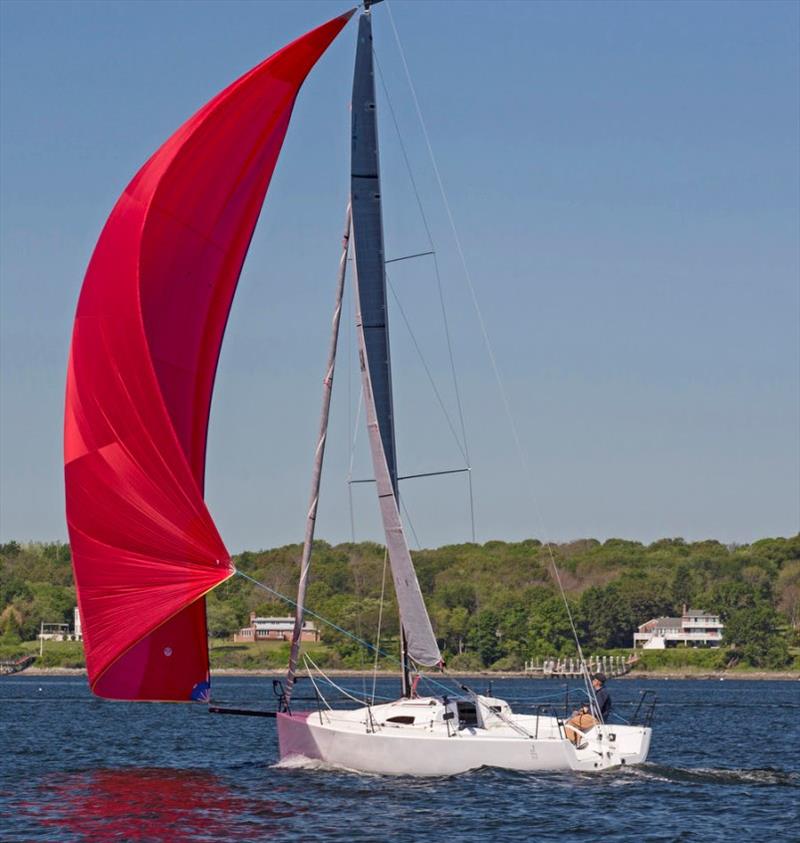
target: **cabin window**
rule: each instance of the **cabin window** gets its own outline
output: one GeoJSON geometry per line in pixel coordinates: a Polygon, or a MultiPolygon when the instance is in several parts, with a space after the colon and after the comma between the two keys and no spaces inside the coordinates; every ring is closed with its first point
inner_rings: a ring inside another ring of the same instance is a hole
{"type": "Polygon", "coordinates": [[[474,703],[470,702],[458,702],[457,705],[458,708],[459,722],[461,726],[477,726],[478,722],[476,709],[474,703]]]}
{"type": "Polygon", "coordinates": [[[397,716],[390,717],[385,721],[388,723],[393,723],[403,725],[413,725],[415,720],[414,716],[399,715],[397,716]]]}

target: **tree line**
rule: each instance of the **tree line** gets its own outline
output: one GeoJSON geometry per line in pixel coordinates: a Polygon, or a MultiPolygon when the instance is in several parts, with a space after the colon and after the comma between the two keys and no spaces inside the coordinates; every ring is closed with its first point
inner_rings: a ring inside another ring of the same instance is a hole
{"type": "MultiPolygon", "coordinates": [[[[635,628],[652,617],[680,615],[684,605],[721,614],[724,624],[725,659],[765,668],[781,668],[792,664],[793,649],[800,646],[800,536],[762,539],[747,545],[725,545],[715,541],[687,542],[677,537],[647,544],[620,539],[578,541],[548,546],[534,539],[517,542],[466,543],[412,552],[435,631],[451,668],[521,669],[526,659],[574,655],[575,649],[570,620],[553,574],[553,561],[557,564],[572,618],[585,649],[595,652],[631,647],[635,628]]],[[[399,623],[383,546],[368,542],[332,545],[320,540],[315,543],[307,607],[368,642],[374,642],[381,617],[381,650],[394,654],[399,623]],[[385,585],[385,603],[381,612],[381,594],[385,585]]],[[[71,622],[75,598],[68,544],[9,542],[0,546],[0,633],[5,644],[36,638],[41,622],[71,622]]],[[[207,597],[209,635],[224,639],[248,623],[249,614],[288,615],[292,607],[235,576],[207,597]]],[[[300,544],[244,553],[235,557],[236,567],[290,599],[296,594],[300,544]]],[[[331,627],[318,623],[333,663],[354,668],[372,660],[366,649],[331,627]]]]}

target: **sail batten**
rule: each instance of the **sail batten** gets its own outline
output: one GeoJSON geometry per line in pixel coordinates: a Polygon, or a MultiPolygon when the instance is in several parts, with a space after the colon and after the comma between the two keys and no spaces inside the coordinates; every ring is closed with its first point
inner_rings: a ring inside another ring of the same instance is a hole
{"type": "Polygon", "coordinates": [[[352,146],[351,179],[352,235],[354,250],[356,315],[360,362],[369,439],[380,509],[408,658],[421,665],[434,666],[442,661],[412,562],[399,513],[397,467],[394,426],[382,215],[372,47],[371,17],[368,11],[360,17],[352,103],[352,146]]]}
{"type": "Polygon", "coordinates": [[[107,221],[90,262],[79,299],[68,366],[64,443],[67,516],[90,685],[98,695],[121,699],[185,700],[205,698],[210,688],[204,595],[233,574],[233,564],[203,500],[206,444],[211,397],[221,343],[242,265],[280,152],[298,90],[312,67],[349,19],[349,12],[297,39],[233,83],[192,116],[149,159],[122,194],[107,221]]]}

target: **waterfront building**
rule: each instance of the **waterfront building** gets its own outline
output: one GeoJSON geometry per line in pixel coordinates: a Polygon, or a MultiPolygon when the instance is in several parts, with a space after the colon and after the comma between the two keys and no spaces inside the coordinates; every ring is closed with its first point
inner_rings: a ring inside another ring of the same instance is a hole
{"type": "Polygon", "coordinates": [[[673,646],[720,646],[724,627],[719,615],[702,610],[684,607],[682,617],[662,617],[651,619],[639,626],[633,637],[633,646],[645,649],[662,649],[673,646]]]}
{"type": "Polygon", "coordinates": [[[65,641],[70,640],[70,629],[69,624],[52,622],[42,622],[40,626],[40,631],[38,638],[42,641],[48,640],[51,641],[65,641]]]}
{"type": "Polygon", "coordinates": [[[39,635],[37,636],[40,641],[50,640],[51,641],[82,641],[82,630],[80,616],[77,605],[74,609],[74,626],[71,630],[68,623],[56,622],[41,622],[39,635]]]}
{"type": "MultiPolygon", "coordinates": [[[[291,641],[294,624],[294,617],[257,617],[254,612],[250,614],[250,626],[241,629],[234,636],[234,642],[291,641]]],[[[315,643],[319,641],[319,632],[314,623],[304,619],[301,635],[301,641],[315,643]]]]}

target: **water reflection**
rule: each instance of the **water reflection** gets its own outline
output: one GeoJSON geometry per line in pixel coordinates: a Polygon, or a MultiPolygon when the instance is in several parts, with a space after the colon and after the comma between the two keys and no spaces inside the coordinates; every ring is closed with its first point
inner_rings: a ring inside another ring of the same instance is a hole
{"type": "Polygon", "coordinates": [[[40,824],[54,830],[59,839],[144,841],[173,840],[252,840],[256,827],[260,836],[296,812],[289,803],[260,799],[254,804],[233,791],[226,783],[211,772],[162,768],[137,768],[133,769],[108,769],[47,778],[40,783],[36,805],[25,806],[40,824]]]}

